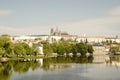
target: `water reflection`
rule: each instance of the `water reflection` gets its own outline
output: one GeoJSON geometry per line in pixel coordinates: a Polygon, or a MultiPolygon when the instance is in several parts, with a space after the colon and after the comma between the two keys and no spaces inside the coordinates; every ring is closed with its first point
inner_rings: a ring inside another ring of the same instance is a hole
{"type": "Polygon", "coordinates": [[[59,56],[58,57],[48,58],[43,59],[43,67],[41,67],[45,70],[53,70],[65,68],[71,67],[73,66],[67,65],[65,64],[72,63],[81,63],[79,64],[92,63],[93,61],[93,56],[76,56],[72,57],[68,56],[67,57],[59,56]],[[59,66],[59,64],[60,64],[60,65],[59,66]]]}
{"type": "Polygon", "coordinates": [[[0,80],[9,80],[10,76],[11,78],[12,72],[12,68],[11,63],[7,62],[8,63],[0,63],[0,80]]]}
{"type": "Polygon", "coordinates": [[[14,61],[2,62],[0,64],[0,80],[10,80],[10,78],[12,74],[13,70],[14,72],[23,73],[24,73],[28,71],[30,68],[34,71],[35,69],[39,68],[40,64],[39,61],[33,60],[34,61],[29,61],[25,62],[17,60],[18,61],[14,61]]]}
{"type": "Polygon", "coordinates": [[[100,80],[104,79],[105,80],[109,80],[108,76],[111,77],[111,75],[115,74],[116,75],[112,77],[112,80],[115,80],[117,76],[117,78],[118,80],[120,79],[118,73],[120,72],[119,68],[116,72],[113,67],[108,67],[114,65],[117,69],[120,65],[120,58],[119,56],[115,56],[111,58],[107,63],[106,61],[107,68],[106,66],[102,67],[99,66],[99,64],[95,64],[93,61],[93,56],[76,56],[72,57],[68,56],[64,57],[63,56],[59,56],[59,57],[46,58],[42,59],[28,60],[20,60],[4,62],[0,62],[0,80],[33,80],[59,80],[57,79],[66,80],[100,80]],[[98,72],[96,75],[96,71],[98,72]],[[103,77],[99,76],[102,75],[103,77]],[[112,70],[112,74],[111,72],[112,70]],[[94,76],[95,75],[97,76],[94,76]],[[68,76],[70,77],[67,77],[68,76]]]}
{"type": "Polygon", "coordinates": [[[79,56],[69,57],[71,56],[64,57],[60,56],[60,57],[47,58],[43,59],[29,60],[30,59],[26,60],[18,60],[14,61],[2,62],[0,64],[0,80],[10,80],[10,76],[11,77],[13,72],[18,72],[16,73],[22,74],[28,72],[30,68],[32,71],[33,71],[38,68],[42,68],[44,70],[53,70],[67,68],[72,67],[69,65],[65,65],[64,64],[71,63],[82,63],[80,64],[87,63],[92,63],[93,59],[93,56],[87,56],[89,57],[85,56],[79,56]],[[58,64],[62,64],[64,65],[58,65],[58,64]]]}
{"type": "Polygon", "coordinates": [[[108,58],[110,59],[106,61],[106,65],[109,66],[115,66],[117,69],[120,65],[120,56],[118,54],[117,56],[115,55],[111,57],[108,58]]]}

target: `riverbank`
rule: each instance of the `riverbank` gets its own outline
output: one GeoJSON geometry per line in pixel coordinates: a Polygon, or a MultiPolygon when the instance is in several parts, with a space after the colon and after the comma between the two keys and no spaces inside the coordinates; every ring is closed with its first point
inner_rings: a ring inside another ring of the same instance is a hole
{"type": "Polygon", "coordinates": [[[24,56],[16,57],[12,56],[6,57],[0,57],[0,62],[4,62],[12,60],[18,60],[29,59],[33,59],[44,58],[46,56],[42,55],[32,56],[34,55],[30,56],[24,56]]]}

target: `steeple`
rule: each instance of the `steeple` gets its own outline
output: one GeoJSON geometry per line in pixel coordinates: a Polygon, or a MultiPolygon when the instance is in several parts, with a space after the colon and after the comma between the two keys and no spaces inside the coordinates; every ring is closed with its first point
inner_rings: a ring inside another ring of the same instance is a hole
{"type": "Polygon", "coordinates": [[[61,31],[56,27],[56,29],[52,28],[51,27],[50,35],[58,36],[61,35],[61,31]]]}

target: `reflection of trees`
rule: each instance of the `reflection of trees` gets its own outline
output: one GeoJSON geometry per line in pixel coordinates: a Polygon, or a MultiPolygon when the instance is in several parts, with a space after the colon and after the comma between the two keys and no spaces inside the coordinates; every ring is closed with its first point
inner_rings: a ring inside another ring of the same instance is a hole
{"type": "Polygon", "coordinates": [[[44,59],[43,60],[43,66],[42,66],[44,70],[49,70],[49,69],[51,62],[54,62],[50,60],[53,60],[50,58],[46,58],[44,59]]]}
{"type": "Polygon", "coordinates": [[[23,73],[28,71],[30,67],[30,62],[23,62],[15,61],[14,65],[13,66],[14,71],[16,72],[23,73]]]}
{"type": "Polygon", "coordinates": [[[94,58],[94,57],[90,55],[89,57],[88,55],[88,63],[92,63],[94,58]]]}
{"type": "Polygon", "coordinates": [[[88,56],[76,56],[72,57],[68,56],[67,57],[59,56],[60,57],[47,58],[43,59],[43,69],[45,70],[49,70],[50,66],[50,64],[54,64],[63,63],[63,64],[68,63],[82,63],[80,64],[88,63],[92,63],[93,61],[93,57],[91,54],[90,56],[86,57],[88,56]]]}
{"type": "Polygon", "coordinates": [[[34,61],[29,61],[25,62],[21,61],[12,61],[1,63],[0,64],[0,80],[10,80],[10,78],[12,74],[12,69],[16,72],[22,73],[26,72],[31,68],[33,70],[34,70],[40,67],[40,65],[39,61],[33,60],[34,61]]]}
{"type": "MultiPolygon", "coordinates": [[[[11,61],[0,63],[0,80],[10,80],[11,74],[12,76],[12,71],[14,70],[16,72],[20,73],[24,73],[28,71],[30,69],[35,70],[41,66],[40,62],[36,60],[28,61],[23,61],[18,60],[14,61],[11,61]]],[[[67,57],[59,56],[61,57],[46,58],[43,59],[43,63],[42,68],[45,70],[49,70],[51,65],[50,64],[60,64],[58,63],[62,64],[61,63],[65,64],[70,63],[92,63],[93,59],[93,56],[87,56],[89,57],[85,56],[78,56],[74,57],[66,56],[67,57]]],[[[54,65],[53,67],[62,68],[66,68],[70,66],[67,65],[62,66],[58,65],[58,66],[54,65]]]]}
{"type": "Polygon", "coordinates": [[[6,63],[1,63],[0,68],[0,80],[9,80],[11,75],[12,75],[12,67],[10,62],[6,63]]]}
{"type": "Polygon", "coordinates": [[[33,71],[38,68],[40,67],[40,63],[39,62],[35,60],[36,61],[32,61],[31,63],[31,67],[33,71]]]}
{"type": "Polygon", "coordinates": [[[120,56],[116,55],[118,56],[113,55],[115,56],[110,57],[110,60],[106,61],[107,66],[109,63],[110,67],[112,65],[116,67],[117,69],[119,65],[120,67],[120,56]]]}
{"type": "Polygon", "coordinates": [[[38,61],[34,60],[35,61],[22,62],[24,61],[15,61],[14,65],[13,66],[14,71],[21,73],[27,72],[29,69],[29,68],[33,68],[31,69],[33,70],[37,69],[40,65],[38,61]]]}

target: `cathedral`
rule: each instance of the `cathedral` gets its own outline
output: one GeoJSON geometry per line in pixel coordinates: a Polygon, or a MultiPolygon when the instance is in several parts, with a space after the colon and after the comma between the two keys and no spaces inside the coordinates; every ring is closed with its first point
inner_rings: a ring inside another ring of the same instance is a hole
{"type": "Polygon", "coordinates": [[[56,28],[52,28],[50,32],[50,35],[53,36],[60,36],[61,34],[61,32],[58,28],[54,29],[56,28]]]}

